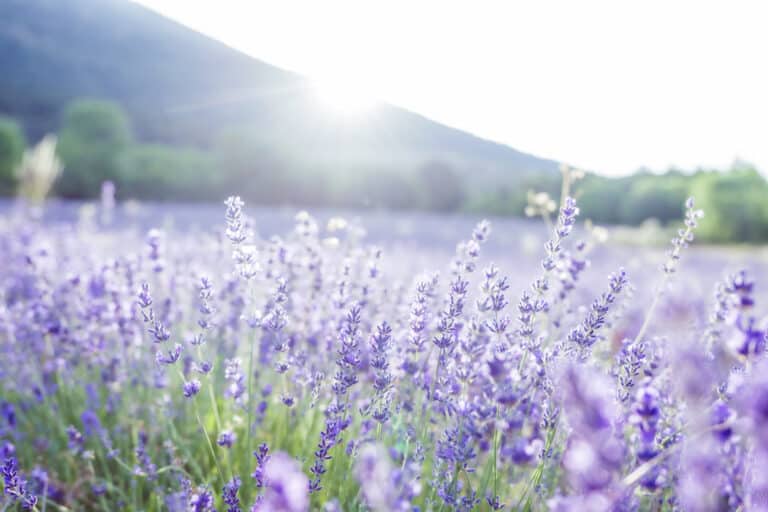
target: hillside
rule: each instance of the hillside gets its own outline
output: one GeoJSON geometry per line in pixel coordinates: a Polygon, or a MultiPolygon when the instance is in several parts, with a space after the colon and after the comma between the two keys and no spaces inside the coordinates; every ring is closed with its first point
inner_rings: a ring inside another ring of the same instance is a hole
{"type": "Polygon", "coordinates": [[[331,162],[411,166],[430,159],[447,160],[472,173],[480,183],[502,172],[505,176],[554,171],[556,164],[433,122],[416,114],[384,104],[365,118],[354,122],[332,118],[318,106],[306,79],[252,58],[127,0],[3,0],[0,18],[0,113],[20,119],[32,140],[57,129],[62,108],[69,100],[79,97],[105,98],[119,102],[129,112],[138,140],[208,147],[223,133],[248,132],[268,144],[292,151],[300,150],[305,158],[331,162]]]}

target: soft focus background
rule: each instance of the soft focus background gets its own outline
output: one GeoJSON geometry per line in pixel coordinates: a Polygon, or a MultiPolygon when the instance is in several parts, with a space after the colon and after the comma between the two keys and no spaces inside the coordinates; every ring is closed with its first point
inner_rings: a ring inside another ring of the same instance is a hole
{"type": "Polygon", "coordinates": [[[322,8],[294,2],[278,5],[257,2],[193,3],[164,0],[2,0],[0,8],[0,194],[11,196],[24,187],[22,154],[48,134],[59,137],[54,150],[64,168],[51,184],[53,197],[81,200],[97,198],[103,181],[114,182],[118,200],[219,202],[234,190],[254,205],[290,207],[408,210],[522,217],[534,191],[557,197],[561,188],[560,161],[587,171],[574,191],[585,217],[599,224],[638,226],[659,230],[656,240],[668,240],[664,227],[681,217],[684,198],[693,194],[708,216],[701,222],[700,240],[715,243],[761,243],[768,238],[768,185],[762,173],[765,153],[766,79],[759,48],[768,43],[754,25],[763,10],[759,4],[742,2],[731,10],[711,4],[647,5],[640,14],[593,2],[579,9],[553,3],[551,12],[530,6],[509,7],[491,2],[475,8],[429,4],[414,8],[395,2],[388,7],[330,2],[322,8]],[[504,144],[472,135],[478,132],[504,144]],[[445,119],[451,127],[429,119],[445,119]]]}

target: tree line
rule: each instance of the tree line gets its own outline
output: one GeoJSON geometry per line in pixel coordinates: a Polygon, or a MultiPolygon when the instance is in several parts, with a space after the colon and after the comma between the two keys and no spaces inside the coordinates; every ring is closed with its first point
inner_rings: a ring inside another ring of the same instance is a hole
{"type": "MultiPolygon", "coordinates": [[[[102,181],[114,181],[120,198],[191,201],[220,199],[234,191],[256,203],[285,205],[417,209],[442,212],[455,211],[516,216],[524,213],[529,189],[558,195],[561,176],[554,174],[517,177],[510,171],[510,178],[493,189],[474,187],[471,170],[462,170],[445,160],[426,160],[414,168],[383,164],[335,163],[303,161],[290,150],[260,141],[241,131],[222,135],[216,142],[205,148],[142,143],[133,138],[130,122],[118,104],[99,100],[76,100],[67,107],[61,119],[57,151],[65,169],[54,185],[54,194],[62,198],[85,199],[98,196],[102,181]]],[[[574,188],[584,216],[602,224],[638,225],[651,217],[666,225],[680,219],[685,198],[694,194],[707,215],[701,226],[701,238],[715,243],[768,241],[768,181],[753,167],[741,163],[726,171],[700,170],[688,174],[674,169],[662,174],[643,171],[616,179],[588,173],[574,188]]],[[[0,117],[0,195],[13,195],[19,182],[15,173],[27,145],[23,130],[14,120],[0,117]]]]}

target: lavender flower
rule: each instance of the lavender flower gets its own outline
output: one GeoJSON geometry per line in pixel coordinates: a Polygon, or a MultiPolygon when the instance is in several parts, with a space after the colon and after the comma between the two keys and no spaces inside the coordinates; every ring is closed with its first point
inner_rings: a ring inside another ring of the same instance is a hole
{"type": "Polygon", "coordinates": [[[609,494],[616,482],[624,454],[623,447],[613,432],[613,423],[616,416],[616,412],[609,381],[601,375],[586,367],[570,366],[565,370],[563,396],[566,415],[573,432],[568,448],[564,456],[563,463],[574,486],[582,493],[598,493],[609,494]]]}
{"type": "Polygon", "coordinates": [[[741,388],[737,403],[739,409],[744,415],[748,422],[752,439],[746,472],[746,483],[747,489],[746,508],[750,510],[768,510],[768,464],[768,431],[768,379],[768,360],[764,359],[741,388]]]}
{"type": "Polygon", "coordinates": [[[226,236],[228,237],[233,244],[238,245],[245,241],[247,237],[245,232],[245,228],[242,216],[242,207],[245,205],[239,196],[230,196],[225,202],[226,208],[226,212],[225,216],[227,224],[226,236]]]}
{"type": "Polygon", "coordinates": [[[199,488],[191,493],[189,500],[189,509],[194,512],[215,512],[214,503],[214,498],[213,494],[210,490],[203,488],[199,488]]]}
{"type": "Polygon", "coordinates": [[[598,341],[598,332],[605,324],[608,312],[618,296],[627,283],[626,274],[622,269],[619,273],[611,275],[609,281],[609,291],[605,292],[597,299],[593,303],[588,315],[580,325],[571,330],[568,336],[568,342],[574,344],[583,350],[591,348],[598,341]]]}
{"type": "Polygon", "coordinates": [[[196,379],[191,379],[193,380],[186,381],[183,386],[183,393],[184,397],[189,398],[194,396],[199,393],[201,386],[200,381],[196,379]]]}
{"type": "Polygon", "coordinates": [[[357,370],[360,364],[359,343],[359,326],[361,322],[361,310],[359,306],[353,306],[348,313],[340,333],[340,346],[336,363],[340,369],[334,377],[333,390],[337,396],[342,397],[346,394],[349,388],[358,382],[357,370]]]}
{"type": "Polygon", "coordinates": [[[689,197],[686,201],[685,206],[686,211],[685,213],[684,228],[678,230],[677,236],[671,240],[672,249],[668,254],[668,260],[664,265],[663,269],[666,274],[672,274],[676,272],[682,249],[686,248],[694,239],[694,231],[698,226],[698,222],[703,216],[703,211],[695,209],[695,202],[693,197],[689,197]]]}
{"type": "Polygon", "coordinates": [[[315,452],[315,462],[310,468],[313,478],[309,483],[309,491],[313,493],[321,490],[321,479],[326,470],[325,462],[331,459],[329,453],[332,448],[340,442],[339,437],[340,433],[346,426],[344,421],[329,415],[326,419],[325,427],[320,436],[320,441],[315,452]]]}
{"type": "Polygon", "coordinates": [[[330,459],[329,451],[342,440],[338,437],[349,425],[351,421],[347,414],[347,406],[346,399],[349,388],[358,382],[357,371],[360,363],[359,344],[359,326],[361,322],[361,308],[355,304],[349,311],[346,316],[339,333],[341,347],[338,351],[336,363],[339,368],[335,375],[332,390],[335,396],[326,413],[325,429],[321,432],[318,448],[315,452],[315,461],[310,470],[314,477],[309,483],[309,490],[314,493],[322,489],[320,483],[322,476],[326,471],[325,462],[330,459]]]}
{"type": "Polygon", "coordinates": [[[19,502],[24,510],[29,510],[34,509],[37,503],[37,497],[29,492],[26,481],[18,473],[18,463],[15,458],[11,457],[6,459],[0,471],[2,472],[4,484],[4,494],[10,497],[12,502],[19,502]]]}
{"type": "Polygon", "coordinates": [[[368,507],[375,512],[384,512],[409,510],[406,505],[399,501],[399,495],[393,475],[394,470],[386,450],[382,447],[377,445],[369,445],[363,450],[355,464],[354,473],[360,483],[362,492],[368,507]]]}
{"type": "MultiPolygon", "coordinates": [[[[652,385],[648,384],[638,390],[635,399],[634,408],[635,422],[639,431],[639,441],[636,454],[639,465],[648,462],[655,458],[659,453],[657,438],[658,429],[661,416],[659,392],[652,385]]],[[[650,491],[654,491],[658,488],[660,476],[658,467],[654,467],[641,481],[641,485],[650,491]]]]}
{"type": "Polygon", "coordinates": [[[265,484],[265,467],[270,457],[268,454],[269,450],[267,443],[263,443],[259,446],[258,450],[253,452],[253,454],[257,461],[256,469],[254,471],[251,475],[255,481],[256,487],[261,489],[265,484]]]}
{"type": "Polygon", "coordinates": [[[144,430],[141,430],[138,434],[138,440],[135,452],[137,463],[134,469],[134,474],[144,476],[151,481],[157,479],[157,467],[153,462],[147,450],[148,436],[144,430]]]}
{"type": "Polygon", "coordinates": [[[138,303],[142,309],[147,309],[152,305],[153,301],[151,295],[149,291],[149,284],[145,282],[141,284],[141,289],[138,295],[138,303]]]}
{"type": "Polygon", "coordinates": [[[373,416],[375,420],[382,424],[387,422],[390,416],[390,391],[393,379],[388,358],[388,352],[390,348],[392,333],[392,329],[386,322],[382,322],[376,329],[376,331],[371,337],[370,345],[371,347],[371,357],[370,366],[374,371],[373,384],[375,396],[374,397],[373,416]]]}
{"type": "Polygon", "coordinates": [[[566,197],[560,211],[557,224],[553,236],[545,245],[546,258],[542,261],[542,266],[546,273],[555,269],[558,258],[562,250],[562,241],[570,235],[575,225],[576,219],[580,211],[576,205],[576,201],[570,197],[566,197]]]}
{"type": "Polygon", "coordinates": [[[283,452],[277,452],[270,457],[265,466],[264,471],[266,482],[266,488],[262,500],[256,503],[252,509],[253,512],[304,512],[309,510],[308,480],[295,460],[283,452]]]}
{"type": "Polygon", "coordinates": [[[641,374],[643,367],[646,362],[646,345],[643,341],[635,342],[630,339],[624,339],[620,350],[617,356],[615,375],[617,380],[617,397],[619,401],[624,402],[628,401],[638,378],[641,374]]]}
{"type": "Polygon", "coordinates": [[[237,494],[241,485],[241,481],[239,477],[235,477],[224,485],[223,489],[222,498],[227,507],[227,512],[240,512],[240,501],[237,494]]]}
{"type": "Polygon", "coordinates": [[[426,339],[423,333],[427,327],[428,317],[428,301],[433,297],[435,288],[437,284],[437,275],[433,275],[431,278],[419,281],[416,285],[416,294],[410,306],[409,329],[410,327],[409,338],[410,350],[416,353],[423,352],[426,339]]]}
{"type": "Polygon", "coordinates": [[[161,351],[156,352],[156,362],[160,365],[168,365],[173,364],[179,360],[181,354],[182,348],[181,344],[175,343],[173,350],[169,351],[165,354],[161,351]]]}
{"type": "Polygon", "coordinates": [[[73,426],[69,425],[66,430],[68,439],[68,447],[71,452],[75,454],[79,454],[83,450],[84,444],[84,439],[81,433],[73,426]]]}
{"type": "MultiPolygon", "coordinates": [[[[237,197],[226,201],[226,230],[173,230],[143,234],[113,226],[0,218],[0,378],[0,460],[5,459],[3,505],[21,509],[45,498],[48,507],[162,508],[177,512],[227,510],[390,510],[394,512],[496,510],[760,510],[768,488],[768,442],[765,438],[766,324],[759,268],[730,275],[717,286],[714,304],[703,304],[700,291],[711,275],[706,252],[697,253],[697,272],[681,273],[679,286],[667,286],[700,216],[689,202],[684,227],[676,237],[660,289],[644,288],[653,271],[643,251],[606,247],[588,263],[589,243],[572,242],[578,210],[564,181],[561,207],[539,270],[510,312],[509,293],[524,280],[523,252],[504,245],[517,231],[494,247],[513,267],[480,266],[491,225],[481,222],[444,268],[422,268],[425,260],[440,251],[440,243],[426,253],[406,251],[387,262],[357,224],[333,218],[325,229],[307,214],[297,215],[295,228],[282,236],[257,237],[237,197]],[[616,253],[634,270],[639,292],[632,296],[624,271],[615,273],[603,291],[599,272],[586,272],[589,263],[600,269],[616,253]],[[18,472],[18,459],[33,456],[42,464],[24,477],[18,472]],[[253,453],[248,483],[238,480],[246,471],[242,454],[253,453]],[[179,378],[183,388],[174,393],[157,390],[179,378]],[[77,460],[77,471],[63,471],[62,460],[77,460]]],[[[555,202],[539,208],[547,223],[555,202]]]]}
{"type": "Polygon", "coordinates": [[[161,230],[153,229],[148,232],[146,242],[149,249],[149,260],[152,266],[152,270],[157,273],[162,272],[165,264],[161,255],[161,245],[164,238],[164,234],[161,230]]]}
{"type": "Polygon", "coordinates": [[[543,275],[535,280],[531,285],[531,292],[524,291],[518,304],[518,336],[523,347],[532,354],[539,351],[540,341],[535,333],[536,319],[540,313],[548,311],[550,306],[546,298],[548,292],[550,288],[549,281],[549,276],[558,266],[563,250],[562,243],[572,232],[579,210],[574,199],[566,196],[560,210],[557,224],[554,229],[552,236],[545,244],[545,256],[542,262],[543,275]]]}
{"type": "Polygon", "coordinates": [[[239,359],[225,360],[225,378],[229,383],[227,387],[226,394],[231,397],[237,402],[241,400],[246,391],[245,378],[241,370],[241,364],[239,359]]]}
{"type": "Polygon", "coordinates": [[[457,321],[462,315],[468,290],[468,282],[458,275],[454,281],[450,284],[450,293],[448,298],[448,302],[444,310],[440,312],[438,324],[438,334],[433,339],[434,345],[440,349],[442,353],[451,350],[456,342],[457,321]]]}
{"type": "Polygon", "coordinates": [[[229,430],[225,430],[220,433],[217,440],[217,444],[222,447],[231,448],[236,441],[237,437],[235,433],[229,430]]]}

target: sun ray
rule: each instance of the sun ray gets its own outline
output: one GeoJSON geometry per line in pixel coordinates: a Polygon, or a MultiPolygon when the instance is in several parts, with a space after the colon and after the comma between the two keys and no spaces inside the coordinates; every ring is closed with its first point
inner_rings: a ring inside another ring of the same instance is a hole
{"type": "Polygon", "coordinates": [[[359,117],[368,114],[375,106],[377,102],[373,95],[367,93],[364,88],[342,76],[325,76],[312,79],[314,92],[321,105],[332,113],[345,117],[359,117]]]}

